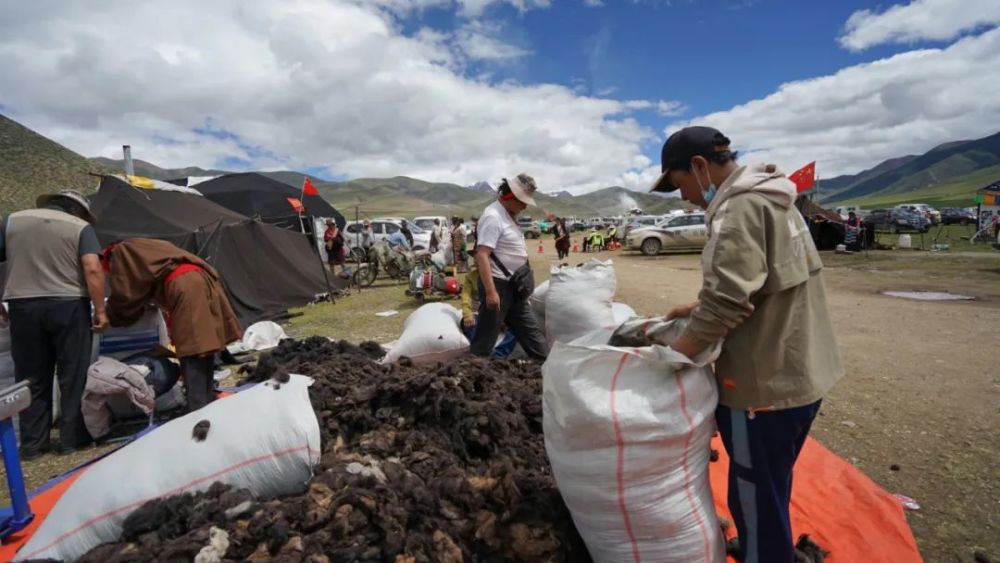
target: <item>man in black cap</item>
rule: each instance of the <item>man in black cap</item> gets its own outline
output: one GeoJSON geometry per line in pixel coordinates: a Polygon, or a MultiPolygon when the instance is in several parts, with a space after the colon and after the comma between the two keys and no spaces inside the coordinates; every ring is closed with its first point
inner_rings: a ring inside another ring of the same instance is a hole
{"type": "MultiPolygon", "coordinates": [[[[39,196],[36,209],[13,213],[0,224],[0,261],[7,265],[3,300],[8,302],[12,350],[16,381],[28,380],[31,391],[31,405],[19,415],[23,459],[30,460],[49,450],[52,419],[53,377],[57,372],[60,387],[62,422],[58,453],[69,453],[91,441],[82,417],[81,402],[92,352],[92,332],[102,332],[108,325],[104,296],[106,280],[98,257],[101,249],[92,225],[94,221],[87,200],[77,191],[65,190],[58,193],[39,196]]],[[[0,305],[0,315],[5,322],[7,314],[0,305]]]]}
{"type": "Polygon", "coordinates": [[[652,191],[680,191],[682,198],[705,209],[709,240],[702,255],[703,285],[696,302],[673,309],[668,318],[691,316],[688,325],[671,347],[692,358],[722,340],[722,350],[715,367],[719,391],[717,425],[731,460],[728,503],[739,533],[738,558],[745,562],[794,563],[795,555],[789,515],[793,467],[823,398],[843,373],[825,297],[820,257],[801,215],[794,206],[796,186],[773,165],[739,166],[727,136],[710,127],[688,127],[669,136],[661,151],[662,172],[652,191]]]}

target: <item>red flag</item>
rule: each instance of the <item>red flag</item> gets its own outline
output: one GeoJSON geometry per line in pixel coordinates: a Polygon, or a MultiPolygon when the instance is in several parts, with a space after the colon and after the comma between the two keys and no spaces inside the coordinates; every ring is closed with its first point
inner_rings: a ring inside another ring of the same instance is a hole
{"type": "Polygon", "coordinates": [[[798,194],[813,187],[815,183],[815,160],[800,169],[789,175],[788,178],[796,184],[798,194]]]}
{"type": "Polygon", "coordinates": [[[302,192],[303,196],[305,195],[318,196],[320,195],[318,191],[307,176],[306,178],[305,176],[302,188],[302,192]]]}
{"type": "Polygon", "coordinates": [[[293,209],[298,213],[305,213],[305,208],[300,200],[297,198],[288,197],[287,200],[293,209]]]}

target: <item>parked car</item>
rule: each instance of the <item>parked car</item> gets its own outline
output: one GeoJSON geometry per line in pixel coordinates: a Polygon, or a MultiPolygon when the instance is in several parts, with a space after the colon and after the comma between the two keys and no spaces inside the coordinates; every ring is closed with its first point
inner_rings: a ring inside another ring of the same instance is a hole
{"type": "Polygon", "coordinates": [[[930,220],[916,213],[900,208],[880,209],[872,210],[865,218],[863,222],[866,227],[876,231],[895,233],[907,231],[916,232],[927,232],[930,227],[930,220]]]}
{"type": "Polygon", "coordinates": [[[974,211],[963,208],[944,208],[940,210],[941,212],[941,222],[946,225],[960,224],[963,225],[971,225],[976,223],[976,215],[974,211]]]}
{"type": "Polygon", "coordinates": [[[933,224],[937,224],[941,222],[941,213],[927,204],[919,203],[905,204],[896,205],[896,208],[903,209],[916,213],[928,219],[933,224]]]}
{"type": "MultiPolygon", "coordinates": [[[[413,223],[401,218],[379,218],[371,221],[373,234],[376,241],[387,239],[389,235],[400,230],[400,226],[404,220],[408,224],[414,239],[413,250],[424,250],[430,247],[430,232],[422,229],[413,223]]],[[[363,227],[363,221],[349,222],[345,227],[345,243],[349,249],[353,249],[360,240],[360,234],[363,227]]]]}
{"type": "Polygon", "coordinates": [[[635,216],[630,218],[622,230],[622,236],[627,238],[630,232],[638,228],[654,226],[664,221],[664,218],[660,216],[635,216]]]}
{"type": "Polygon", "coordinates": [[[662,251],[699,250],[703,248],[707,242],[707,233],[704,213],[697,212],[676,216],[663,220],[659,224],[634,229],[626,237],[626,248],[640,251],[647,256],[655,256],[662,251]]]}
{"type": "Polygon", "coordinates": [[[414,218],[413,223],[415,224],[420,228],[426,231],[431,231],[434,225],[434,220],[437,219],[440,225],[447,229],[451,229],[451,222],[447,217],[441,216],[421,216],[414,218]]]}
{"type": "Polygon", "coordinates": [[[524,217],[517,220],[518,225],[521,229],[522,233],[526,239],[537,239],[541,237],[542,233],[538,225],[529,217],[524,217]]]}

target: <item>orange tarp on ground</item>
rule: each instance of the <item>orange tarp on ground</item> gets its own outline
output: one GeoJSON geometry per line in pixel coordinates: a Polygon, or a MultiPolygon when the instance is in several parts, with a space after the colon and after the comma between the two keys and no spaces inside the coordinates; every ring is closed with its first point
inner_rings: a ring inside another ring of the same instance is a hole
{"type": "MultiPolygon", "coordinates": [[[[807,533],[818,544],[832,554],[826,560],[831,563],[918,563],[923,561],[899,501],[876,484],[855,467],[809,437],[806,442],[794,470],[791,516],[794,538],[807,533]]],[[[718,462],[710,464],[710,479],[717,513],[733,522],[727,506],[729,460],[720,439],[715,437],[711,446],[720,453],[718,462]]],[[[735,537],[736,531],[733,525],[728,534],[735,537]]]]}
{"type": "MultiPolygon", "coordinates": [[[[918,563],[923,562],[900,504],[893,496],[882,489],[859,470],[809,437],[806,442],[795,469],[791,515],[794,538],[804,533],[809,535],[822,547],[831,552],[828,563],[918,563]]],[[[56,485],[32,498],[30,502],[35,518],[29,527],[10,538],[10,542],[0,547],[0,561],[11,561],[19,547],[25,544],[65,491],[83,471],[77,471],[56,485]]],[[[710,464],[710,478],[717,514],[733,521],[727,507],[727,479],[729,460],[720,439],[716,436],[711,446],[719,452],[719,461],[710,464]]],[[[730,536],[735,535],[735,527],[730,527],[730,536]]]]}
{"type": "Polygon", "coordinates": [[[32,522],[25,528],[9,537],[7,541],[0,548],[0,561],[5,562],[12,561],[17,551],[22,545],[26,544],[68,488],[84,470],[80,470],[68,475],[61,481],[44,491],[36,495],[28,501],[35,516],[32,522]]]}

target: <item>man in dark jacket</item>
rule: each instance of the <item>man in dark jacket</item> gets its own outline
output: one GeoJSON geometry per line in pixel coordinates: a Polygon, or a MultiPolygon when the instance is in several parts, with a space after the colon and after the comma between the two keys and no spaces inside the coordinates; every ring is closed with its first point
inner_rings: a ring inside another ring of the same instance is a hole
{"type": "MultiPolygon", "coordinates": [[[[62,424],[57,452],[65,455],[92,441],[82,418],[81,403],[92,353],[92,332],[102,332],[108,325],[104,299],[104,277],[98,255],[100,251],[88,202],[78,191],[64,190],[59,193],[39,196],[36,209],[13,213],[0,224],[0,262],[6,262],[6,279],[3,299],[9,303],[12,352],[16,382],[28,380],[31,391],[31,405],[19,415],[23,459],[28,460],[38,457],[50,448],[54,372],[58,374],[61,397],[62,424]]],[[[0,304],[0,321],[7,323],[7,313],[0,304]]]]}

